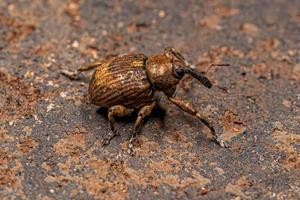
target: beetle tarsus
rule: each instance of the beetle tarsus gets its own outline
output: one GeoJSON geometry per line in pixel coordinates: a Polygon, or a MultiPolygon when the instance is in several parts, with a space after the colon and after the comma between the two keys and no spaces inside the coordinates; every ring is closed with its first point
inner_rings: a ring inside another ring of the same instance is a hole
{"type": "Polygon", "coordinates": [[[127,152],[129,153],[127,154],[134,155],[135,150],[134,145],[135,139],[136,141],[136,137],[137,136],[133,135],[132,136],[130,139],[127,152]]]}
{"type": "Polygon", "coordinates": [[[230,145],[219,137],[215,135],[214,134],[213,140],[220,146],[224,148],[230,148],[230,145]]]}
{"type": "Polygon", "coordinates": [[[146,105],[141,108],[138,113],[138,116],[135,123],[134,129],[131,136],[128,147],[128,153],[131,155],[133,155],[134,151],[134,141],[136,140],[136,136],[138,132],[139,131],[142,124],[143,119],[151,114],[152,111],[155,105],[155,102],[153,102],[149,105],[146,105]]]}
{"type": "Polygon", "coordinates": [[[61,70],[61,74],[67,77],[72,80],[78,80],[79,78],[79,74],[80,74],[77,70],[75,71],[65,70],[61,70]]]}
{"type": "Polygon", "coordinates": [[[105,62],[102,61],[99,61],[92,63],[88,65],[81,67],[74,71],[68,70],[61,70],[61,74],[67,77],[72,80],[79,80],[79,76],[81,72],[86,71],[88,71],[92,69],[96,68],[100,66],[105,62]]]}
{"type": "Polygon", "coordinates": [[[97,61],[95,62],[90,64],[79,68],[78,71],[82,72],[83,71],[89,71],[90,70],[98,67],[105,63],[104,61],[97,61]]]}
{"type": "Polygon", "coordinates": [[[117,136],[121,135],[117,132],[115,130],[114,132],[112,131],[101,141],[101,145],[104,146],[108,145],[112,139],[116,136],[117,136]]]}

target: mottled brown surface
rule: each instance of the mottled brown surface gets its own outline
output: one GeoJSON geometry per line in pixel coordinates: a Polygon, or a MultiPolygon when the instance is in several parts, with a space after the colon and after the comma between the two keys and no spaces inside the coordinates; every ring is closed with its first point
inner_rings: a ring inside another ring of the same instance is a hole
{"type": "Polygon", "coordinates": [[[34,0],[16,1],[0,0],[0,199],[9,199],[175,199],[297,199],[300,195],[300,162],[299,158],[300,126],[300,4],[299,0],[223,1],[174,0],[170,1],[97,1],[77,0],[71,1],[49,0],[42,1],[34,0]],[[196,65],[198,70],[205,71],[211,63],[230,63],[231,67],[216,67],[209,71],[208,76],[216,85],[210,91],[188,76],[178,87],[177,95],[193,103],[197,108],[207,111],[219,126],[220,136],[231,145],[230,149],[221,148],[209,140],[209,132],[199,121],[178,109],[162,97],[160,104],[164,111],[156,110],[144,126],[137,142],[137,152],[133,158],[125,152],[135,117],[126,118],[117,122],[117,129],[122,133],[105,148],[101,148],[100,140],[110,131],[105,112],[87,104],[86,97],[90,73],[83,75],[81,81],[72,81],[60,75],[59,69],[73,69],[96,60],[131,52],[141,52],[149,55],[161,52],[165,46],[174,46],[196,65]]]}

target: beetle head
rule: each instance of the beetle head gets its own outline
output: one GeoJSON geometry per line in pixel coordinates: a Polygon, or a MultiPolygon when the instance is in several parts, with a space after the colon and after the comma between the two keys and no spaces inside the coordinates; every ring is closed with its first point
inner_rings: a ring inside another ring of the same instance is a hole
{"type": "Polygon", "coordinates": [[[176,89],[176,86],[185,74],[189,74],[198,80],[204,85],[209,88],[213,87],[212,86],[211,82],[204,76],[199,72],[191,68],[189,63],[185,60],[183,56],[173,48],[166,48],[163,54],[159,55],[151,56],[147,59],[146,66],[147,75],[151,84],[154,89],[162,91],[168,96],[172,96],[176,89]]]}

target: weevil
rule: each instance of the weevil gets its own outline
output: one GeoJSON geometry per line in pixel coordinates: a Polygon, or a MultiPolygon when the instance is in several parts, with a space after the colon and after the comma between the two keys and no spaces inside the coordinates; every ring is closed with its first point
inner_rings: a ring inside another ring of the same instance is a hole
{"type": "MultiPolygon", "coordinates": [[[[108,119],[111,131],[102,141],[103,146],[109,144],[112,138],[119,135],[115,127],[114,117],[121,117],[131,115],[136,109],[138,112],[137,118],[129,141],[128,152],[133,154],[134,148],[133,143],[145,117],[149,116],[156,104],[154,97],[155,91],[161,91],[167,96],[168,100],[184,111],[196,117],[204,123],[210,130],[215,141],[222,146],[226,144],[218,137],[214,128],[203,112],[199,111],[191,104],[175,96],[176,86],[185,75],[189,75],[195,78],[208,88],[212,87],[211,81],[201,73],[194,69],[179,52],[172,48],[165,48],[164,52],[158,55],[147,56],[143,54],[131,54],[119,56],[112,59],[97,62],[78,69],[74,74],[67,71],[61,72],[72,79],[77,79],[80,72],[97,68],[93,74],[89,86],[88,92],[91,103],[98,106],[103,107],[108,109],[108,119]]],[[[227,64],[220,64],[220,66],[227,66],[227,64]]]]}

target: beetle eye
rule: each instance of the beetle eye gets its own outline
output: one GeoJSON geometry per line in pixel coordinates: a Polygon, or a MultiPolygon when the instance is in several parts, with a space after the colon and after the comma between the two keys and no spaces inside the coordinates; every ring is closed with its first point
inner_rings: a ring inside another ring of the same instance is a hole
{"type": "Polygon", "coordinates": [[[182,78],[184,75],[184,70],[182,68],[178,68],[174,70],[174,75],[178,78],[182,78]]]}

